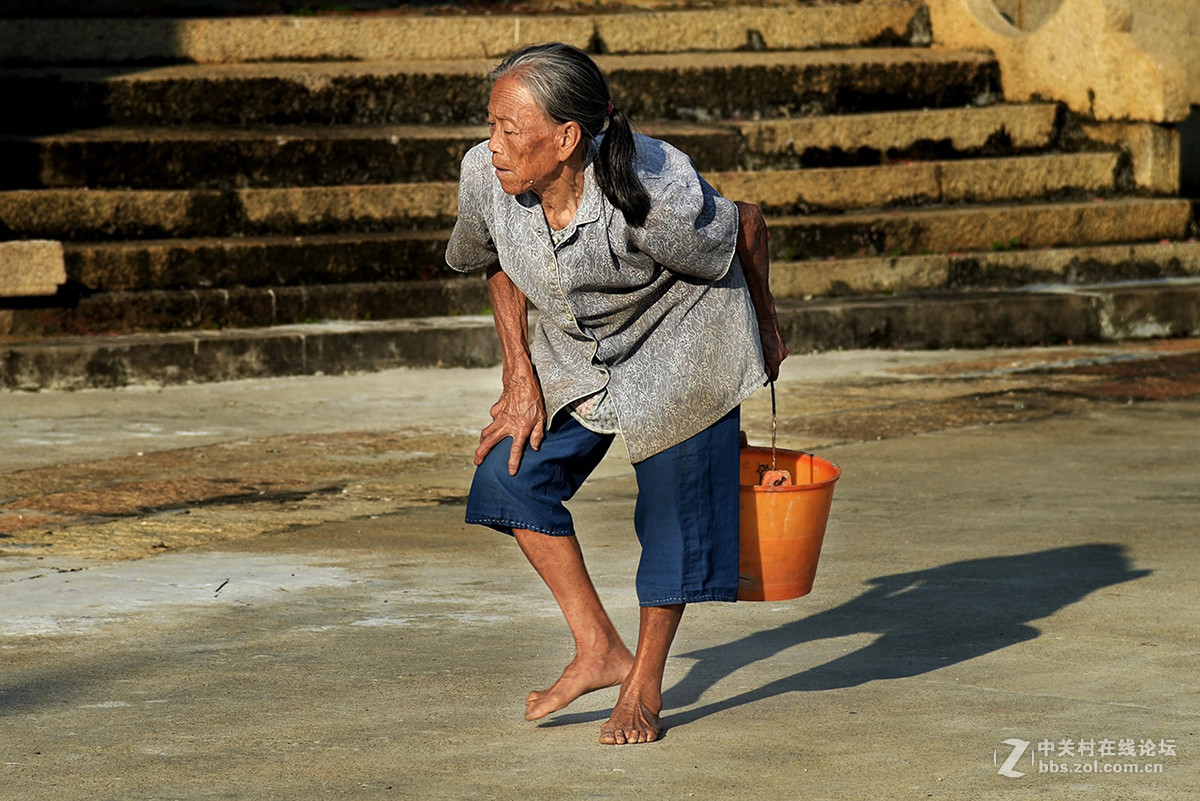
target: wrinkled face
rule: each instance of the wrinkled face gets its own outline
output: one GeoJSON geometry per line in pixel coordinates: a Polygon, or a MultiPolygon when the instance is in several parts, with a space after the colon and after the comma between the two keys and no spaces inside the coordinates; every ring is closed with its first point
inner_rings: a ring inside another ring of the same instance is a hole
{"type": "Polygon", "coordinates": [[[563,157],[560,145],[563,126],[557,124],[538,106],[529,90],[515,76],[504,76],[494,83],[488,108],[488,120],[490,132],[489,147],[498,180],[506,193],[514,195],[531,190],[539,194],[559,173],[563,157]]]}

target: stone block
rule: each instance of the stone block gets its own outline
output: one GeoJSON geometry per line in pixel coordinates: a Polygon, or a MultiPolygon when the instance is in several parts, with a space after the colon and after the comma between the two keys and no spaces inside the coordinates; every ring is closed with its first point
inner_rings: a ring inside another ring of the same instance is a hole
{"type": "Polygon", "coordinates": [[[66,275],[62,243],[56,241],[40,240],[0,241],[0,296],[7,297],[39,296],[54,295],[59,285],[66,281],[66,275]]]}
{"type": "Polygon", "coordinates": [[[1173,195],[1180,193],[1180,166],[1181,159],[1180,136],[1178,129],[1152,123],[1134,122],[1100,122],[1083,124],[1083,132],[1093,141],[1105,145],[1118,147],[1129,154],[1132,164],[1134,182],[1137,189],[1154,194],[1173,195]]]}
{"type": "Polygon", "coordinates": [[[1181,282],[1168,286],[1146,287],[1115,287],[1105,291],[1104,303],[1099,304],[1101,311],[1100,321],[1102,339],[1109,341],[1123,341],[1139,339],[1194,337],[1200,334],[1200,300],[1196,282],[1181,282]]]}
{"type": "MultiPolygon", "coordinates": [[[[110,126],[122,127],[308,125],[473,125],[485,122],[493,60],[475,59],[451,61],[289,62],[207,65],[172,65],[125,71],[57,67],[0,71],[0,95],[7,94],[11,106],[31,109],[13,120],[19,131],[110,126]]],[[[984,54],[913,48],[869,48],[784,52],[736,52],[596,57],[597,64],[607,72],[615,103],[637,120],[710,121],[716,119],[798,116],[811,113],[856,112],[879,108],[963,107],[982,97],[995,97],[1000,85],[996,61],[984,54]]]]}
{"type": "Polygon", "coordinates": [[[921,349],[1025,346],[1072,340],[1079,342],[1096,340],[1100,334],[1093,299],[1079,295],[1054,293],[1042,294],[1013,293],[939,298],[906,298],[817,302],[795,305],[789,301],[780,305],[780,328],[793,352],[874,347],[921,349]]]}
{"type": "Polygon", "coordinates": [[[342,235],[325,234],[301,237],[284,235],[170,240],[81,243],[71,246],[68,263],[70,278],[94,291],[126,291],[156,289],[259,287],[280,287],[306,284],[426,279],[444,271],[444,248],[449,232],[370,232],[342,235]]]}

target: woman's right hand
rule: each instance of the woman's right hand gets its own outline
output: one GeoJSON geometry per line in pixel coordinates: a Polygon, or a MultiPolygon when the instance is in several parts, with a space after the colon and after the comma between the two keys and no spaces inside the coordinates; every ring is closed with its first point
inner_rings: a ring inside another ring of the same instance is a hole
{"type": "Polygon", "coordinates": [[[503,389],[499,399],[490,409],[492,421],[481,433],[480,444],[475,453],[475,464],[479,465],[494,447],[508,437],[513,438],[507,466],[510,474],[516,476],[526,443],[535,450],[539,449],[545,435],[545,412],[543,396],[535,374],[530,370],[527,374],[516,376],[505,376],[503,389]]]}
{"type": "Polygon", "coordinates": [[[475,456],[475,465],[479,465],[493,448],[507,437],[513,438],[508,464],[510,475],[516,475],[526,443],[535,450],[539,449],[545,434],[545,408],[541,386],[529,355],[527,299],[496,263],[487,269],[488,284],[495,322],[501,346],[503,369],[503,387],[499,400],[491,408],[492,423],[483,430],[475,456]]]}

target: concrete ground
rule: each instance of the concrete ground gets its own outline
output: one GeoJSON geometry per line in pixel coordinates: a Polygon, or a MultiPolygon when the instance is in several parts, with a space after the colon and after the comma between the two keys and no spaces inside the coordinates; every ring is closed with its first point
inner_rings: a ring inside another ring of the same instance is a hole
{"type": "MultiPolygon", "coordinates": [[[[1200,519],[1200,340],[1099,347],[928,353],[858,351],[792,358],[779,385],[779,445],[815,450],[843,467],[813,593],[795,601],[694,606],[688,611],[667,668],[663,741],[642,746],[604,747],[595,741],[617,691],[597,692],[539,723],[521,719],[525,693],[550,683],[573,654],[554,602],[507,538],[462,524],[472,445],[498,387],[497,370],[421,370],[71,393],[0,394],[0,799],[593,799],[633,797],[731,799],[1027,798],[1182,799],[1200,796],[1200,649],[1194,632],[1200,604],[1196,533],[1200,519]]],[[[635,636],[633,478],[619,445],[572,505],[596,584],[623,632],[635,636]]],[[[770,399],[765,390],[745,405],[743,423],[755,444],[769,441],[770,399]]]]}

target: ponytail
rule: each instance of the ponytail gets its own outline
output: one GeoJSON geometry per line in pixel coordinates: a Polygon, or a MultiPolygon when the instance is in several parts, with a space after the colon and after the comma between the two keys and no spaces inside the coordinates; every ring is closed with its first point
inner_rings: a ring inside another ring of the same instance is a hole
{"type": "Polygon", "coordinates": [[[629,120],[620,109],[614,108],[609,115],[608,126],[600,146],[594,168],[599,188],[612,204],[622,212],[628,225],[639,228],[644,224],[650,211],[650,197],[635,170],[636,158],[636,146],[629,120]]]}

